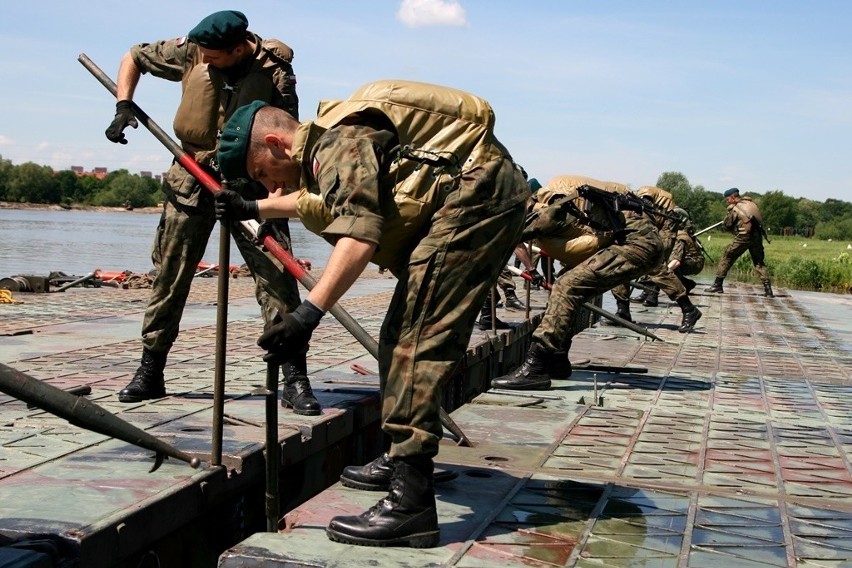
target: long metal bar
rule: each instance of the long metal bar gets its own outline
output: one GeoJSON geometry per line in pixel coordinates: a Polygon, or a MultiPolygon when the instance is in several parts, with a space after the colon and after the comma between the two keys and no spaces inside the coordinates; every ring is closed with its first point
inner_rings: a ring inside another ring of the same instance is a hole
{"type": "Polygon", "coordinates": [[[267,364],[265,406],[266,422],[266,479],[265,508],[267,520],[267,532],[278,532],[280,505],[279,476],[280,454],[278,435],[278,401],[277,397],[279,378],[278,372],[279,364],[276,357],[268,355],[264,358],[267,364]]]}
{"type": "Polygon", "coordinates": [[[200,460],[190,456],[147,432],[121,419],[105,409],[82,396],[75,395],[32,377],[4,364],[0,363],[0,390],[16,398],[67,420],[71,424],[151,450],[156,453],[155,463],[150,472],[155,471],[162,463],[165,456],[174,457],[189,464],[196,469],[200,464],[200,460]]]}
{"type": "Polygon", "coordinates": [[[217,466],[222,464],[224,420],[225,379],[226,363],[227,329],[230,273],[227,269],[230,261],[230,226],[226,223],[220,223],[219,258],[218,287],[217,292],[216,335],[214,375],[213,426],[212,431],[211,460],[212,465],[217,466]]]}
{"type": "Polygon", "coordinates": [[[694,232],[694,236],[697,236],[707,232],[714,229],[718,227],[724,223],[724,220],[718,222],[703,229],[695,233],[694,232]]]}

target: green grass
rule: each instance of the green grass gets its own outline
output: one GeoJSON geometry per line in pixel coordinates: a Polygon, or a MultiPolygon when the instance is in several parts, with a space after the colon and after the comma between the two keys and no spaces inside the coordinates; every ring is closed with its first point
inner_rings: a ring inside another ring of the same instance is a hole
{"type": "MultiPolygon", "coordinates": [[[[772,237],[772,243],[764,243],[767,266],[774,283],[787,288],[839,293],[852,293],[852,248],[848,248],[851,243],[847,241],[826,241],[796,237],[772,237]]],[[[699,236],[712,260],[708,259],[705,268],[704,274],[712,273],[723,250],[731,240],[732,235],[716,232],[699,236]]],[[[729,279],[751,282],[758,282],[749,254],[745,253],[735,263],[728,275],[729,279]]]]}

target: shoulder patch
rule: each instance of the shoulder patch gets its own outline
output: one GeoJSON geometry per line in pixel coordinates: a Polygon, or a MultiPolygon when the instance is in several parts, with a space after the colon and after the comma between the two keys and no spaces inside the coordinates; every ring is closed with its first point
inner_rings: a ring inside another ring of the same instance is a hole
{"type": "Polygon", "coordinates": [[[312,165],[313,175],[315,179],[316,179],[318,171],[320,167],[320,165],[319,161],[315,158],[314,157],[312,165]]]}

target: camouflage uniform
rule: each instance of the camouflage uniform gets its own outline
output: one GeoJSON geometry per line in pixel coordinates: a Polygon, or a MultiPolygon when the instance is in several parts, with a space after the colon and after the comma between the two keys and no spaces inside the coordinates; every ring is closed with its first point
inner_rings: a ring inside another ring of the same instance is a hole
{"type": "Polygon", "coordinates": [[[698,274],[703,270],[705,262],[705,257],[698,245],[692,231],[692,227],[688,226],[677,231],[675,242],[668,260],[676,260],[680,262],[679,268],[675,269],[675,274],[688,275],[698,274]]]}
{"type": "Polygon", "coordinates": [[[612,244],[600,250],[558,278],[554,284],[548,305],[540,324],[533,334],[533,340],[539,342],[550,352],[566,351],[570,348],[572,320],[577,309],[582,303],[597,295],[621,285],[647,272],[649,266],[655,266],[663,257],[663,244],[656,227],[648,214],[628,212],[624,214],[627,233],[622,244],[612,244]]]}
{"type": "Polygon", "coordinates": [[[763,243],[763,236],[760,226],[762,222],[762,215],[756,203],[748,197],[739,197],[739,201],[728,206],[724,226],[735,235],[733,240],[726,248],[721,257],[717,267],[716,279],[724,279],[731,267],[741,255],[748,251],[756,271],[761,281],[767,286],[770,282],[770,277],[766,267],[763,243]]]}
{"type": "MultiPolygon", "coordinates": [[[[678,223],[672,219],[658,215],[653,218],[658,229],[663,246],[663,254],[657,265],[647,273],[646,280],[656,284],[671,300],[676,302],[687,295],[687,291],[682,282],[668,269],[667,262],[675,244],[678,227],[678,223]]],[[[657,208],[668,213],[672,212],[674,208],[674,202],[670,193],[662,189],[650,186],[645,186],[636,191],[637,195],[649,197],[657,208]]],[[[630,287],[626,285],[613,290],[613,294],[617,300],[625,300],[629,298],[630,287]]]]}
{"type": "MultiPolygon", "coordinates": [[[[275,40],[264,41],[255,34],[248,34],[256,46],[254,57],[238,69],[218,72],[226,87],[209,99],[200,98],[188,86],[195,70],[213,76],[217,71],[203,64],[197,45],[182,38],[132,46],[130,54],[141,72],[165,79],[184,82],[184,97],[180,105],[216,105],[216,108],[201,108],[200,112],[215,122],[205,140],[179,135],[183,148],[218,180],[214,162],[217,148],[216,132],[237,107],[255,99],[266,100],[298,117],[298,101],[292,69],[289,62],[269,49],[267,45],[280,46],[285,51],[290,49],[275,40]],[[259,62],[273,59],[277,69],[272,75],[274,80],[257,80],[259,62]]],[[[176,160],[166,174],[163,185],[166,198],[152,248],[152,260],[157,271],[143,322],[142,337],[143,347],[151,352],[164,353],[170,349],[178,334],[180,320],[198,264],[202,258],[215,223],[212,194],[200,185],[176,160]]],[[[231,225],[233,237],[256,282],[256,293],[265,323],[271,322],[278,311],[288,312],[300,304],[295,278],[285,272],[278,261],[266,255],[238,223],[231,225]]],[[[286,220],[276,221],[273,230],[283,247],[290,251],[289,232],[286,220]]],[[[259,196],[251,183],[233,187],[253,200],[259,196]]]]}
{"type": "MultiPolygon", "coordinates": [[[[524,203],[529,194],[528,185],[503,148],[502,156],[468,164],[458,177],[439,194],[434,210],[419,237],[408,242],[397,258],[382,261],[399,280],[382,326],[379,343],[379,368],[381,377],[383,429],[392,440],[389,454],[395,458],[423,455],[435,456],[443,431],[439,416],[440,388],[451,375],[467,349],[479,307],[518,243],[524,216],[524,203]]],[[[365,117],[360,125],[337,125],[322,133],[314,143],[312,135],[296,136],[293,155],[303,155],[303,177],[311,194],[319,194],[330,207],[333,220],[319,233],[332,244],[344,236],[379,244],[377,255],[382,251],[382,243],[400,242],[388,233],[389,222],[381,203],[391,200],[397,178],[391,174],[381,175],[388,170],[385,162],[395,155],[398,141],[384,123],[368,124],[365,117]]],[[[488,144],[499,145],[493,137],[488,144]]]]}

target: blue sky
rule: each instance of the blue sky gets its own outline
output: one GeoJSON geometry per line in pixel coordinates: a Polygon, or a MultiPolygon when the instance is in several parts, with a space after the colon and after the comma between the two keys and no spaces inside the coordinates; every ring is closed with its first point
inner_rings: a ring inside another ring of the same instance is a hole
{"type": "MultiPolygon", "coordinates": [[[[544,182],[552,176],[571,173],[624,182],[635,188],[653,183],[663,171],[680,171],[694,184],[716,192],[732,186],[761,193],[778,189],[793,197],[852,199],[852,33],[852,1],[724,1],[704,2],[644,1],[373,0],[159,1],[128,3],[96,0],[78,1],[5,2],[0,27],[0,155],[16,164],[31,161],[61,169],[71,167],[165,171],[172,156],[143,128],[129,133],[129,145],[111,144],[102,134],[115,112],[112,97],[76,60],[84,52],[114,79],[120,58],[132,44],[182,36],[204,16],[219,9],[240,9],[249,17],[250,29],[263,37],[276,37],[294,48],[302,119],[312,119],[320,99],[345,97],[363,83],[378,79],[397,78],[444,84],[484,96],[496,110],[496,134],[529,173],[544,182]]],[[[169,133],[180,93],[179,85],[145,76],[134,100],[169,133]]]]}

